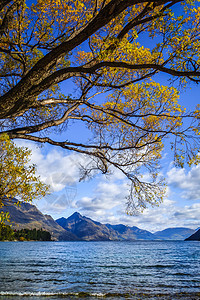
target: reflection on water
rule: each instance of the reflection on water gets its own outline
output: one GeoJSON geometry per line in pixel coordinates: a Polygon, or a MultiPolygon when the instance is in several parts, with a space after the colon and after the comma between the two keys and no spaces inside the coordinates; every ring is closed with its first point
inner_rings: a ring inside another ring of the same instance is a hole
{"type": "Polygon", "coordinates": [[[23,297],[23,299],[57,299],[61,298],[70,299],[84,298],[91,299],[104,298],[117,299],[200,299],[200,242],[144,241],[136,241],[134,242],[22,242],[0,242],[0,299],[18,299],[23,297]]]}

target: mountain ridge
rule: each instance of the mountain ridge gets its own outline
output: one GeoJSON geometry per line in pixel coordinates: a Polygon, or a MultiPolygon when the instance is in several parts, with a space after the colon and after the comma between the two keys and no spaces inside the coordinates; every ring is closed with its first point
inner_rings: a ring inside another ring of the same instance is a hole
{"type": "Polygon", "coordinates": [[[152,233],[146,230],[141,229],[135,226],[132,227],[122,224],[113,225],[109,224],[102,224],[82,215],[76,212],[67,218],[62,217],[55,221],[66,230],[71,232],[83,240],[91,241],[100,240],[116,240],[121,241],[126,240],[130,241],[137,240],[183,240],[195,232],[195,230],[188,228],[183,227],[167,228],[161,231],[155,232],[157,233],[152,233]],[[94,234],[96,229],[97,235],[94,234]],[[90,236],[87,235],[89,230],[90,236]],[[166,232],[169,234],[166,236],[166,232]]]}
{"type": "Polygon", "coordinates": [[[55,221],[50,215],[45,215],[40,212],[35,205],[28,203],[22,202],[21,201],[19,206],[15,204],[18,202],[15,198],[11,201],[4,201],[5,205],[0,209],[4,212],[9,212],[10,216],[10,221],[9,225],[12,225],[12,228],[17,230],[26,229],[41,229],[41,228],[49,232],[50,232],[51,236],[52,236],[52,240],[76,240],[76,237],[72,234],[68,232],[67,232],[60,226],[55,221]]]}
{"type": "Polygon", "coordinates": [[[194,230],[189,228],[181,227],[174,227],[170,228],[167,228],[161,231],[158,231],[154,233],[155,236],[160,239],[165,240],[184,240],[196,231],[194,230]]]}
{"type": "Polygon", "coordinates": [[[141,229],[135,226],[131,227],[123,224],[119,224],[113,225],[109,224],[105,224],[95,221],[90,218],[83,216],[77,211],[67,218],[63,217],[55,220],[49,215],[46,215],[39,211],[35,205],[28,203],[21,202],[20,206],[16,205],[17,200],[13,198],[13,201],[7,201],[6,205],[0,210],[10,213],[12,228],[18,230],[23,229],[43,229],[50,232],[53,240],[66,241],[118,241],[151,240],[185,240],[195,233],[195,230],[188,228],[181,227],[169,228],[153,233],[149,231],[141,229]]]}

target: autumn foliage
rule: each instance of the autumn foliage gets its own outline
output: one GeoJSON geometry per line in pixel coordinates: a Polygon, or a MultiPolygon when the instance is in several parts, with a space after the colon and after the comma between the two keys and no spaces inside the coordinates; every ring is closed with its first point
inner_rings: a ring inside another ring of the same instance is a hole
{"type": "Polygon", "coordinates": [[[177,165],[198,163],[199,139],[199,107],[189,112],[182,106],[179,97],[179,89],[185,89],[190,82],[194,84],[200,82],[200,38],[199,34],[200,12],[199,1],[164,0],[152,1],[126,0],[77,0],[73,1],[57,0],[36,1],[14,0],[2,0],[0,6],[0,124],[2,133],[7,133],[10,138],[19,138],[50,144],[88,156],[90,160],[86,168],[82,170],[82,178],[89,176],[97,170],[108,174],[113,167],[119,170],[130,180],[130,195],[128,199],[128,212],[132,212],[135,208],[145,208],[147,203],[155,204],[162,200],[164,189],[164,184],[159,175],[159,168],[166,139],[170,142],[174,160],[177,165]],[[55,133],[66,132],[74,123],[81,128],[86,127],[92,139],[78,142],[61,138],[52,139],[49,129],[55,133]],[[139,174],[149,172],[151,179],[147,182],[143,181],[139,174]],[[68,86],[74,86],[74,93],[68,92],[68,86]],[[161,80],[164,73],[165,80],[161,80]],[[166,77],[169,81],[166,86],[166,77]]]}
{"type": "MultiPolygon", "coordinates": [[[[0,208],[5,205],[5,202],[12,201],[16,196],[18,200],[26,202],[31,202],[33,199],[42,197],[46,194],[48,190],[48,186],[41,182],[39,176],[36,175],[36,167],[34,164],[30,164],[30,156],[31,152],[26,148],[22,147],[18,147],[10,140],[8,136],[4,134],[0,136],[0,208]]],[[[9,214],[1,212],[0,215],[0,223],[4,221],[9,219],[9,214]]],[[[16,205],[20,203],[16,201],[16,205]]]]}

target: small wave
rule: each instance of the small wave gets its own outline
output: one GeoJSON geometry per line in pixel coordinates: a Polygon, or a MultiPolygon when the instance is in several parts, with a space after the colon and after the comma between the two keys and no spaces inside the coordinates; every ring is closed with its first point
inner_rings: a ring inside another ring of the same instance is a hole
{"type": "Polygon", "coordinates": [[[11,298],[18,299],[18,297],[29,298],[41,298],[54,299],[55,296],[57,300],[58,299],[60,298],[72,299],[76,298],[78,299],[80,298],[91,299],[97,298],[95,299],[110,298],[114,299],[121,298],[126,298],[131,297],[131,295],[127,293],[99,293],[79,292],[78,293],[72,292],[65,293],[61,292],[56,293],[46,292],[0,292],[0,300],[2,296],[5,297],[11,298]]]}
{"type": "Polygon", "coordinates": [[[19,297],[56,297],[54,296],[61,297],[68,296],[85,297],[106,297],[106,294],[100,293],[91,293],[83,292],[73,293],[67,292],[69,293],[57,292],[58,293],[54,292],[12,292],[7,291],[3,292],[0,292],[0,297],[2,296],[19,297]]]}
{"type": "Polygon", "coordinates": [[[38,298],[42,297],[46,297],[49,299],[51,298],[49,297],[63,298],[67,297],[84,298],[88,299],[93,298],[110,298],[114,299],[118,298],[122,298],[124,299],[130,297],[134,295],[138,295],[138,292],[137,294],[121,293],[98,293],[80,292],[76,292],[78,293],[72,292],[56,292],[58,293],[50,292],[10,292],[6,291],[8,292],[0,292],[0,300],[2,296],[17,298],[18,297],[38,297],[38,298]]]}
{"type": "Polygon", "coordinates": [[[166,268],[174,268],[174,265],[166,265],[156,264],[154,265],[150,265],[144,266],[144,269],[150,269],[155,268],[159,269],[166,268]]]}
{"type": "MultiPolygon", "coordinates": [[[[46,298],[52,297],[56,297],[61,298],[69,296],[82,297],[85,295],[85,297],[90,296],[94,296],[87,293],[65,293],[59,292],[61,293],[41,292],[0,292],[0,297],[3,296],[16,298],[15,297],[48,297],[46,298]]],[[[99,297],[101,296],[100,294],[99,297]]],[[[103,294],[102,296],[104,296],[103,294]]]]}
{"type": "Polygon", "coordinates": [[[175,276],[186,276],[191,277],[194,275],[187,273],[178,272],[173,274],[175,276]]]}
{"type": "Polygon", "coordinates": [[[19,297],[35,297],[34,299],[38,297],[39,298],[41,297],[50,299],[50,297],[56,297],[56,299],[61,298],[72,297],[72,299],[77,298],[83,298],[87,299],[96,298],[104,298],[118,299],[116,298],[123,299],[144,299],[148,300],[151,299],[153,300],[158,299],[169,300],[173,299],[180,300],[178,299],[185,300],[199,300],[200,298],[200,294],[199,292],[185,293],[184,292],[168,294],[159,293],[139,292],[138,291],[134,293],[98,293],[80,292],[76,293],[70,292],[66,293],[60,292],[54,293],[56,292],[11,292],[8,291],[4,292],[0,292],[0,300],[2,296],[5,297],[12,297],[15,299],[19,297]]]}

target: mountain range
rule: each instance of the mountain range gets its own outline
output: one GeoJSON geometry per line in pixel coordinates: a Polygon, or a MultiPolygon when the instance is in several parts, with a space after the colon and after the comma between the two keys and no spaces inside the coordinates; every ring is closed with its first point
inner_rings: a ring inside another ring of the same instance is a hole
{"type": "Polygon", "coordinates": [[[140,229],[136,227],[130,227],[120,224],[121,225],[102,224],[91,219],[83,216],[76,212],[68,218],[61,218],[55,221],[66,230],[71,232],[76,235],[80,239],[90,241],[102,240],[106,241],[107,240],[117,240],[115,241],[122,240],[136,240],[141,239],[150,240],[155,239],[153,234],[145,230],[140,229]]]}
{"type": "MultiPolygon", "coordinates": [[[[104,224],[95,221],[76,212],[67,218],[62,217],[55,221],[50,215],[44,215],[33,205],[29,203],[21,203],[20,206],[16,205],[16,200],[11,201],[7,201],[2,209],[5,212],[9,212],[12,228],[19,230],[23,228],[32,229],[43,229],[50,232],[53,240],[74,241],[80,240],[81,241],[122,241],[129,240],[127,241],[139,240],[184,240],[194,234],[195,230],[188,228],[184,228],[180,227],[176,228],[168,228],[164,230],[153,233],[139,228],[135,226],[132,227],[121,224],[116,225],[104,224]]],[[[196,232],[200,234],[200,229],[196,232]]]]}
{"type": "Polygon", "coordinates": [[[158,239],[165,240],[183,240],[190,236],[191,235],[195,232],[195,230],[188,228],[181,227],[178,227],[174,228],[168,228],[164,230],[155,232],[154,234],[158,239]]]}

